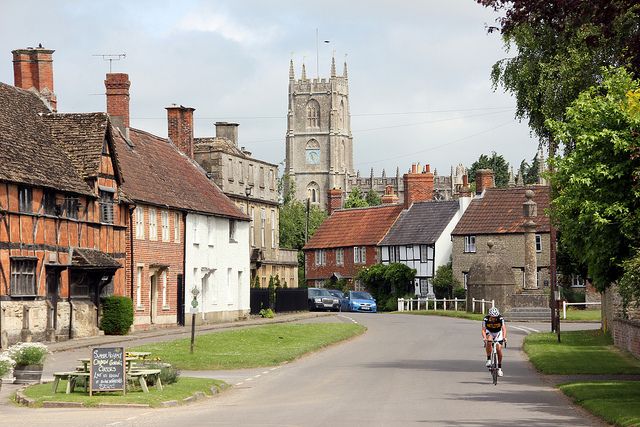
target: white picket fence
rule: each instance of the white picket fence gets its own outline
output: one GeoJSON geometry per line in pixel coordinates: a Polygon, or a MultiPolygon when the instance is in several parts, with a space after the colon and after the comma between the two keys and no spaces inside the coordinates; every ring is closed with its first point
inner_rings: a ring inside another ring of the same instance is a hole
{"type": "MultiPolygon", "coordinates": [[[[458,311],[460,309],[466,309],[466,299],[460,299],[456,298],[452,299],[440,299],[418,298],[409,299],[399,298],[398,301],[398,312],[408,311],[429,310],[431,309],[436,310],[438,303],[441,303],[441,309],[458,311]]],[[[478,300],[472,297],[472,307],[471,311],[475,313],[476,304],[481,304],[482,313],[486,313],[486,306],[495,307],[495,300],[478,300]]]]}
{"type": "Polygon", "coordinates": [[[567,319],[567,306],[580,306],[597,305],[601,305],[601,302],[594,302],[574,303],[569,303],[565,301],[563,301],[563,319],[567,319]]]}

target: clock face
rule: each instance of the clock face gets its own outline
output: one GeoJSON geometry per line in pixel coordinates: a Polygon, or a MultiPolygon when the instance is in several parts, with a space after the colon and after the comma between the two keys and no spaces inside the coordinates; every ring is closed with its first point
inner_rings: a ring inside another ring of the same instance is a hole
{"type": "Polygon", "coordinates": [[[319,164],[320,160],[320,150],[318,149],[307,149],[306,152],[306,160],[307,164],[312,164],[316,165],[319,164]]]}

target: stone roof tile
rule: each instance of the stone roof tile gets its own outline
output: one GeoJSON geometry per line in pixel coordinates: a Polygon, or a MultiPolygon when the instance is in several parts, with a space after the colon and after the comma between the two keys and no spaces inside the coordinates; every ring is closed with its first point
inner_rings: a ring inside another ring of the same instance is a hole
{"type": "Polygon", "coordinates": [[[411,207],[403,213],[391,228],[380,244],[385,246],[400,245],[423,244],[434,244],[440,236],[455,214],[458,212],[459,204],[457,200],[451,200],[447,201],[429,201],[413,203],[411,207]]]}

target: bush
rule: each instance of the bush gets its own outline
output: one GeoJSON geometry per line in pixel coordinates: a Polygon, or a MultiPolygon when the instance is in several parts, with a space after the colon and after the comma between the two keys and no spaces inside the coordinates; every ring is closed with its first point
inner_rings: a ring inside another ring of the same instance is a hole
{"type": "Polygon", "coordinates": [[[4,377],[15,365],[15,361],[7,354],[0,354],[0,378],[4,377]]]}
{"type": "Polygon", "coordinates": [[[398,309],[398,299],[392,296],[384,302],[383,310],[386,311],[397,311],[398,309]]]}
{"type": "Polygon", "coordinates": [[[272,309],[270,308],[264,309],[264,308],[259,311],[259,315],[264,318],[273,318],[275,315],[272,309]]]}
{"type": "Polygon", "coordinates": [[[460,299],[466,299],[466,291],[463,287],[459,287],[454,289],[454,297],[460,299]]]}
{"type": "Polygon", "coordinates": [[[106,335],[123,335],[127,334],[133,322],[133,303],[130,298],[122,296],[111,296],[104,298],[102,305],[103,311],[100,327],[106,335]]]}
{"type": "Polygon", "coordinates": [[[7,353],[8,356],[15,361],[15,365],[21,366],[34,365],[42,365],[49,351],[45,345],[41,343],[29,342],[22,343],[18,343],[8,348],[7,353]]]}

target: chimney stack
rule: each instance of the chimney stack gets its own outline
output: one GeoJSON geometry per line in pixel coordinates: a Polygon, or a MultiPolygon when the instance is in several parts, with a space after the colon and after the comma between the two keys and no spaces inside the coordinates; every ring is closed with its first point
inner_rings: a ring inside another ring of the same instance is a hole
{"type": "Polygon", "coordinates": [[[167,108],[166,106],[168,123],[168,138],[186,155],[193,160],[194,157],[194,143],[193,120],[193,114],[195,108],[173,105],[167,108]]]}
{"type": "Polygon", "coordinates": [[[419,164],[412,164],[411,172],[406,174],[403,176],[404,186],[404,208],[407,209],[415,202],[425,201],[433,199],[434,181],[434,175],[430,171],[430,165],[427,164],[422,172],[420,172],[419,164]]]}
{"type": "Polygon", "coordinates": [[[130,98],[129,93],[130,84],[128,74],[122,73],[108,73],[104,82],[106,90],[107,112],[116,126],[126,135],[130,125],[129,106],[129,102],[130,98]]]}
{"type": "Polygon", "coordinates": [[[382,204],[393,204],[398,203],[399,199],[397,195],[395,194],[394,193],[393,186],[388,184],[385,188],[385,194],[381,197],[382,204]]]}
{"type": "Polygon", "coordinates": [[[13,50],[14,80],[14,85],[19,88],[27,90],[34,90],[47,100],[53,112],[57,112],[57,100],[54,92],[53,79],[53,64],[52,55],[55,50],[45,49],[40,45],[36,48],[32,48],[13,50]]]}
{"type": "Polygon", "coordinates": [[[238,143],[238,123],[219,122],[215,122],[216,133],[216,137],[220,138],[224,138],[232,141],[236,147],[238,143]]]}
{"type": "Polygon", "coordinates": [[[459,197],[471,197],[471,191],[469,186],[468,177],[466,174],[462,176],[462,185],[459,193],[459,197]]]}
{"type": "Polygon", "coordinates": [[[476,194],[479,195],[487,188],[491,188],[495,187],[494,174],[493,170],[489,169],[480,169],[476,171],[476,194]]]}
{"type": "Polygon", "coordinates": [[[342,190],[337,188],[333,188],[328,191],[328,215],[331,215],[334,210],[342,208],[342,190]]]}

